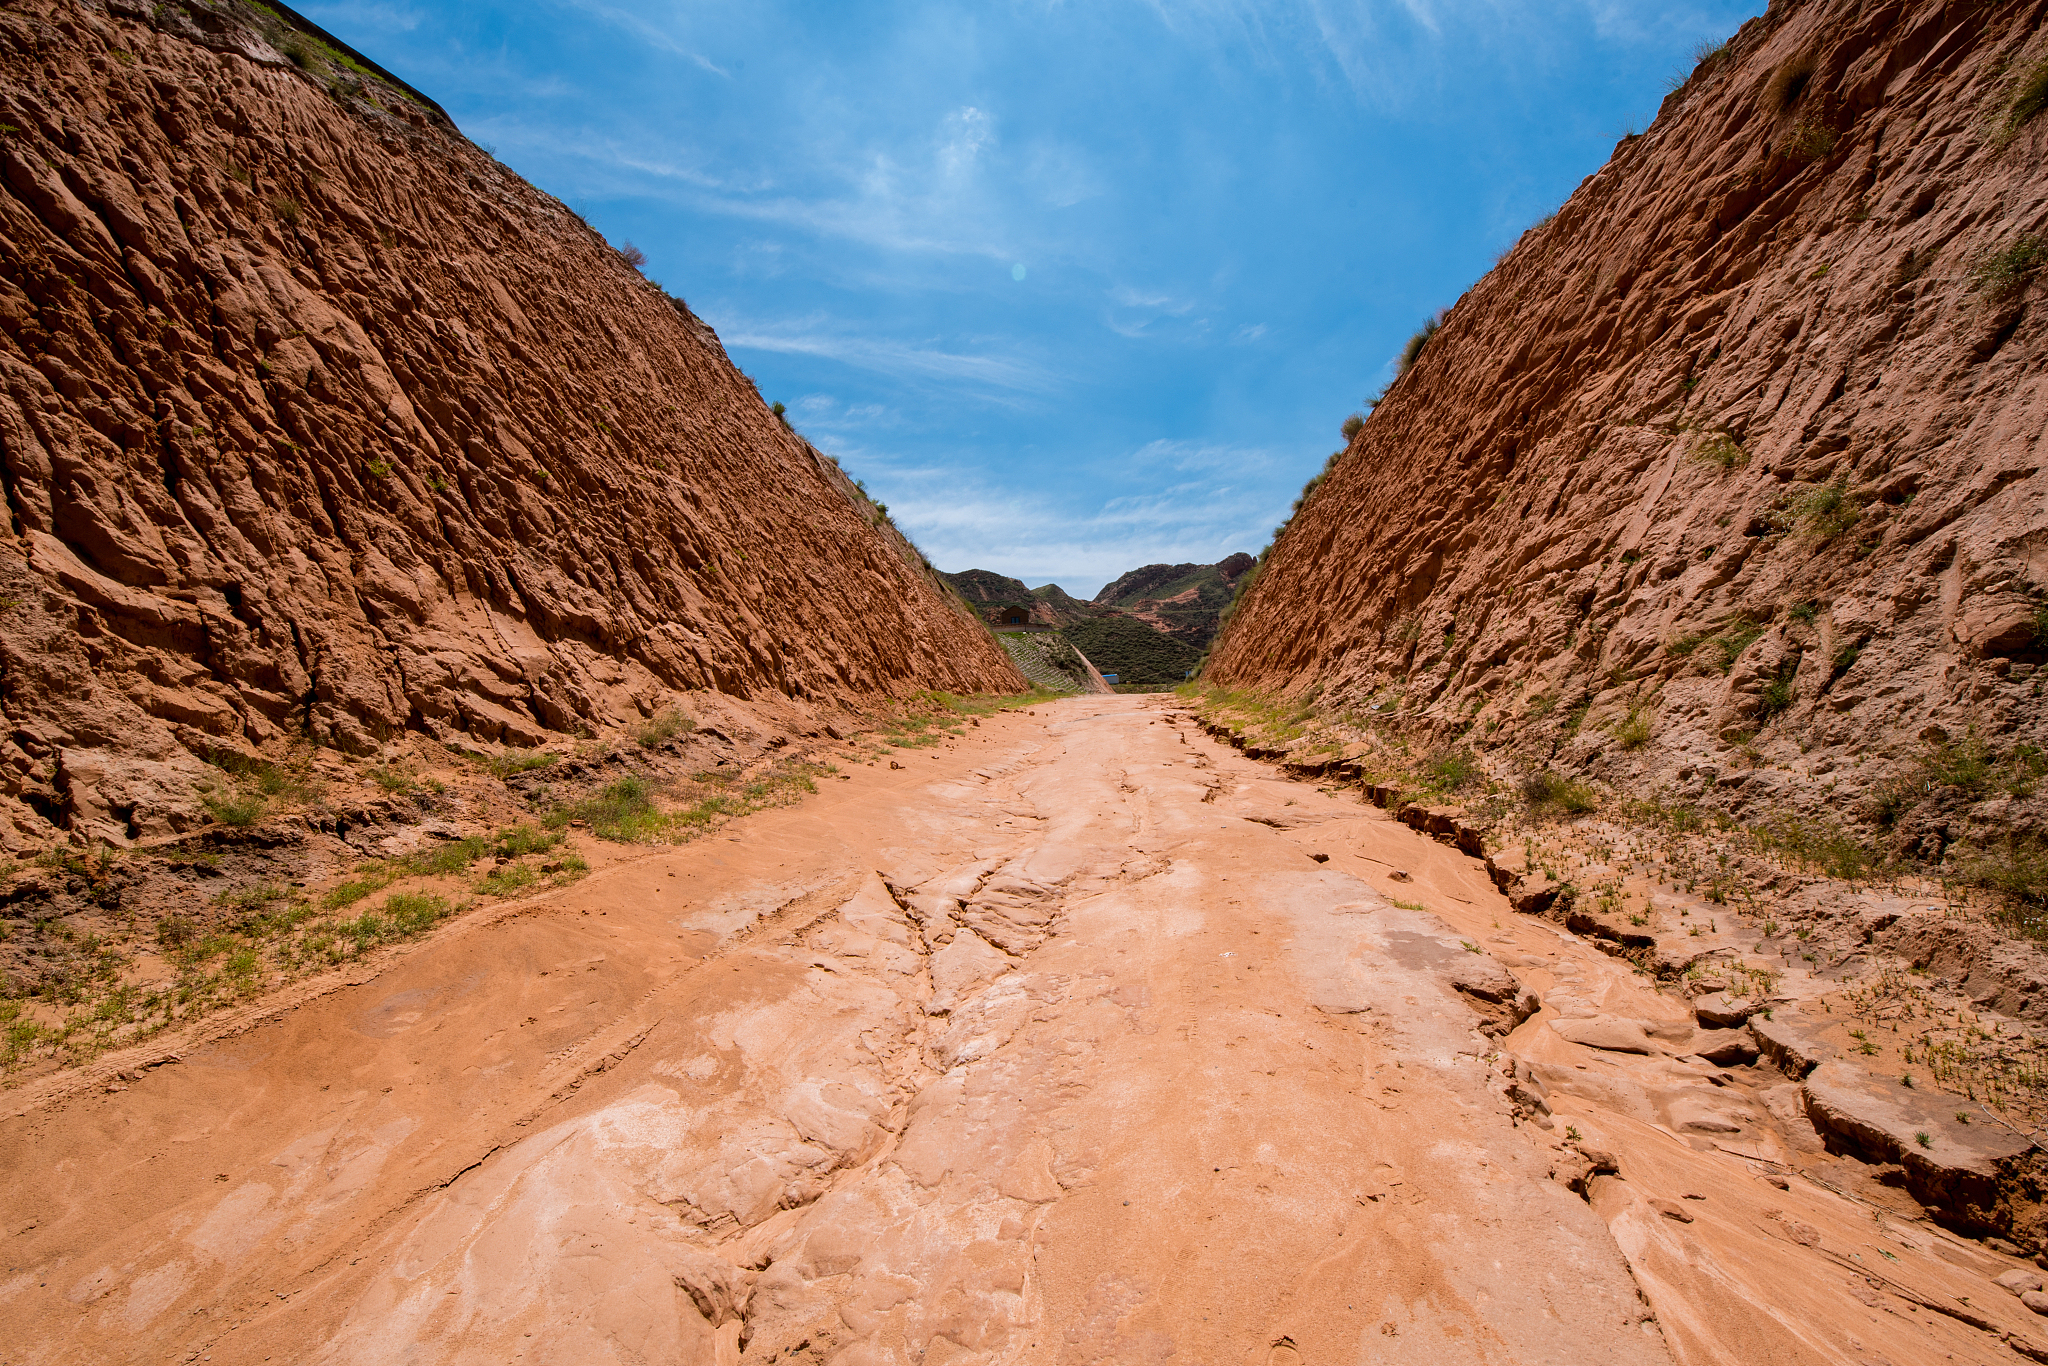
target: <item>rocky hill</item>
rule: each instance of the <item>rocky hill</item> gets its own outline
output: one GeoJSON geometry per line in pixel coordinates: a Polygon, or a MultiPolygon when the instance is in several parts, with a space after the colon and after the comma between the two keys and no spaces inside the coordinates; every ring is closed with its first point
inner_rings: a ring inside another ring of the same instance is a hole
{"type": "Polygon", "coordinates": [[[1031,590],[1031,596],[1047,608],[1055,624],[1063,627],[1113,614],[1116,609],[1096,605],[1073,597],[1054,582],[1031,590]]]}
{"type": "Polygon", "coordinates": [[[7,520],[0,528],[0,846],[34,845],[61,831],[122,842],[195,825],[205,759],[313,742],[360,754],[403,732],[530,745],[562,732],[608,733],[695,695],[746,703],[769,729],[815,730],[833,709],[925,689],[1019,689],[1015,668],[841,474],[773,416],[707,326],[571,213],[464,139],[435,106],[283,10],[234,0],[45,0],[0,10],[0,432],[7,520]]]}
{"type": "Polygon", "coordinates": [[[1240,552],[1212,565],[1182,564],[1153,564],[1128,572],[1103,588],[1094,598],[1094,604],[1127,612],[1192,649],[1198,655],[1210,647],[1222,613],[1234,597],[1238,583],[1255,563],[1251,555],[1240,552]]]}
{"type": "Polygon", "coordinates": [[[2048,482],[2040,475],[2048,396],[2037,380],[2048,336],[2039,270],[2048,260],[2048,42],[2041,4],[1780,2],[1702,60],[1643,135],[1627,137],[1551,218],[1533,228],[1448,313],[1279,537],[1209,663],[1211,679],[1385,718],[1425,740],[1466,742],[1508,775],[1558,765],[1621,794],[1718,809],[1746,822],[1846,823],[1895,852],[1935,860],[1962,843],[2040,894],[2043,753],[2048,747],[2038,668],[2048,657],[2048,482]]]}

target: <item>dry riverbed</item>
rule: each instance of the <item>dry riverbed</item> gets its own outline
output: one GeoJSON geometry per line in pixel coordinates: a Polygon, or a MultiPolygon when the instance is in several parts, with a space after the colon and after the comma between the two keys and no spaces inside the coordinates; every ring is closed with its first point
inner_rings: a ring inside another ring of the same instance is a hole
{"type": "Polygon", "coordinates": [[[1767,1060],[1706,1059],[1695,1004],[1554,922],[1514,912],[1479,862],[1342,793],[1291,780],[1208,737],[1174,698],[1082,697],[986,719],[957,738],[848,772],[796,806],[754,813],[695,843],[603,862],[580,882],[457,921],[352,965],[353,980],[295,987],[203,1037],[162,1036],[76,1081],[19,1088],[0,1128],[7,1363],[105,1361],[1074,1363],[2043,1361],[2036,1316],[1993,1278],[2027,1265],[1932,1223],[1908,1196],[1822,1148],[1791,1077],[1767,1060]]]}

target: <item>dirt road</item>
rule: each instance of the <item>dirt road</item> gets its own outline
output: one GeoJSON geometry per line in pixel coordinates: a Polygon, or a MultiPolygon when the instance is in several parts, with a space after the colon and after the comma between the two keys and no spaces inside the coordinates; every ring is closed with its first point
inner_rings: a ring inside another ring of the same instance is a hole
{"type": "Polygon", "coordinates": [[[7,1227],[3,1361],[1076,1363],[1657,1363],[1672,1356],[1603,1215],[1551,1177],[1559,1135],[1512,1119],[1485,1010],[1521,988],[1468,927],[1509,919],[1479,865],[1340,795],[1286,780],[1204,737],[1166,698],[1080,698],[986,721],[958,741],[835,781],[801,806],[752,816],[708,840],[631,859],[508,914],[473,918],[260,1025],[145,1072],[127,1088],[44,1105],[0,1122],[7,1227]]]}

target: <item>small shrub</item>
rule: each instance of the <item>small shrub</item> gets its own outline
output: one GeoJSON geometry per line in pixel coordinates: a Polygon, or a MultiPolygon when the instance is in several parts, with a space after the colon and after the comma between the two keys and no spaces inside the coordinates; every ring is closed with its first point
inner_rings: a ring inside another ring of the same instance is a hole
{"type": "Polygon", "coordinates": [[[1816,68],[1815,58],[1809,53],[1799,53],[1783,61],[1773,72],[1766,85],[1764,96],[1765,107],[1774,114],[1787,112],[1796,104],[1804,93],[1816,68]]]}
{"type": "Polygon", "coordinates": [[[328,891],[322,898],[321,905],[324,910],[337,910],[352,905],[388,885],[393,878],[383,870],[373,865],[366,870],[359,870],[359,876],[344,881],[328,891]]]}
{"type": "Polygon", "coordinates": [[[211,818],[220,824],[240,828],[252,827],[261,819],[267,806],[267,799],[259,792],[246,792],[226,783],[218,783],[201,795],[202,804],[211,818]]]}
{"type": "Polygon", "coordinates": [[[1951,868],[1962,880],[1998,891],[2011,900],[2000,915],[2010,929],[2036,939],[2048,939],[2048,916],[2043,913],[2048,906],[2048,849],[2037,842],[2024,842],[2015,837],[1997,851],[1966,846],[1950,853],[1951,868]]]}
{"type": "Polygon", "coordinates": [[[1341,426],[1341,432],[1347,442],[1353,440],[1363,428],[1366,420],[1362,414],[1354,412],[1345,418],[1341,426]]]}
{"type": "Polygon", "coordinates": [[[1520,786],[1521,794],[1531,807],[1540,811],[1554,811],[1572,815],[1583,814],[1596,809],[1597,801],[1590,787],[1546,768],[1525,778],[1520,786]]]}
{"type": "Polygon", "coordinates": [[[1809,162],[1824,158],[1832,152],[1837,142],[1837,134],[1825,125],[1809,120],[1802,120],[1794,129],[1787,143],[1787,152],[1798,160],[1809,162]]]}
{"type": "Polygon", "coordinates": [[[399,793],[412,791],[416,785],[415,779],[407,772],[402,769],[386,765],[376,765],[369,770],[369,775],[376,784],[386,792],[399,793]]]}
{"type": "Polygon", "coordinates": [[[1915,1133],[1915,1140],[1918,1145],[1924,1149],[1931,1149],[1933,1145],[1929,1132],[1921,1131],[1915,1133]]]}
{"type": "Polygon", "coordinates": [[[694,732],[697,723],[678,707],[672,707],[631,730],[632,737],[644,748],[653,748],[665,743],[679,735],[694,732]]]}
{"type": "Polygon", "coordinates": [[[1631,709],[1626,718],[1615,727],[1614,735],[1624,750],[1632,751],[1644,745],[1652,737],[1652,726],[1649,718],[1639,706],[1631,709]]]}
{"type": "Polygon", "coordinates": [[[1765,684],[1760,693],[1757,716],[1760,723],[1765,722],[1789,709],[1796,699],[1796,661],[1790,661],[1777,669],[1765,684]]]}
{"type": "Polygon", "coordinates": [[[643,777],[622,778],[594,796],[578,802],[557,807],[546,819],[546,825],[557,829],[575,819],[585,821],[593,835],[610,841],[628,843],[653,839],[667,829],[670,822],[654,805],[649,784],[643,777]]]}
{"type": "Polygon", "coordinates": [[[271,199],[271,207],[275,216],[284,224],[295,227],[299,224],[301,217],[301,210],[297,201],[289,197],[279,196],[271,199]]]}
{"type": "Polygon", "coordinates": [[[623,241],[618,249],[618,254],[625,263],[637,270],[645,266],[647,259],[645,253],[630,241],[623,241]]]}
{"type": "Polygon", "coordinates": [[[510,864],[490,870],[478,883],[477,890],[486,895],[505,896],[530,886],[538,880],[539,874],[533,867],[523,864],[510,864]]]}
{"type": "Polygon", "coordinates": [[[2001,141],[2008,141],[2048,105],[2048,59],[2038,62],[2023,73],[2015,85],[2007,107],[2001,141]]]}
{"type": "Polygon", "coordinates": [[[1692,54],[1696,71],[1716,64],[1728,55],[1728,40],[1702,39],[1694,48],[1692,54]]]}
{"type": "Polygon", "coordinates": [[[368,462],[365,466],[366,472],[373,477],[379,479],[389,478],[393,472],[393,467],[386,461],[380,458],[368,462]]]}
{"type": "Polygon", "coordinates": [[[423,933],[448,914],[450,909],[445,899],[439,896],[416,894],[401,894],[390,897],[384,905],[384,911],[391,919],[391,928],[396,934],[409,936],[423,933]]]}
{"type": "Polygon", "coordinates": [[[1397,374],[1405,374],[1415,362],[1426,345],[1441,327],[1442,314],[1430,318],[1406,343],[1400,355],[1397,374]]]}
{"type": "Polygon", "coordinates": [[[2048,240],[2029,234],[2021,237],[2005,248],[1986,252],[1973,263],[1971,275],[1973,287],[1988,299],[1995,301],[2006,299],[2020,292],[2048,257],[2048,240]]]}
{"type": "Polygon", "coordinates": [[[1834,539],[1851,528],[1862,516],[1861,500],[1849,492],[1845,477],[1839,477],[1834,481],[1811,491],[1794,501],[1788,510],[1793,518],[1811,535],[1824,542],[1834,539]]]}
{"type": "Polygon", "coordinates": [[[1749,452],[1727,432],[1723,430],[1703,436],[1693,447],[1692,454],[1694,458],[1716,466],[1725,471],[1730,471],[1743,467],[1749,461],[1749,452]]]}
{"type": "Polygon", "coordinates": [[[481,756],[487,770],[500,779],[551,765],[557,761],[557,756],[551,753],[539,753],[529,751],[495,756],[481,756]]]}
{"type": "Polygon", "coordinates": [[[1424,763],[1424,773],[1434,785],[1446,791],[1456,791],[1479,779],[1483,774],[1477,757],[1467,748],[1448,748],[1435,753],[1424,763]]]}
{"type": "Polygon", "coordinates": [[[1929,781],[1960,789],[1972,795],[1985,793],[1991,781],[1993,766],[1988,747],[1980,735],[1972,729],[1960,743],[1948,742],[1932,744],[1922,757],[1922,766],[1929,781]]]}

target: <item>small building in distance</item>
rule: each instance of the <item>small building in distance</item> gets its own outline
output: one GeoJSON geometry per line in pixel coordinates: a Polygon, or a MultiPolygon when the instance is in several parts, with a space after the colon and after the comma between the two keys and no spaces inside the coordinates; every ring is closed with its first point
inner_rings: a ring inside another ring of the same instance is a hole
{"type": "Polygon", "coordinates": [[[1005,631],[1047,631],[1055,629],[1055,624],[1043,618],[1049,615],[1036,602],[1019,603],[995,603],[979,605],[984,619],[992,628],[1005,631]]]}

